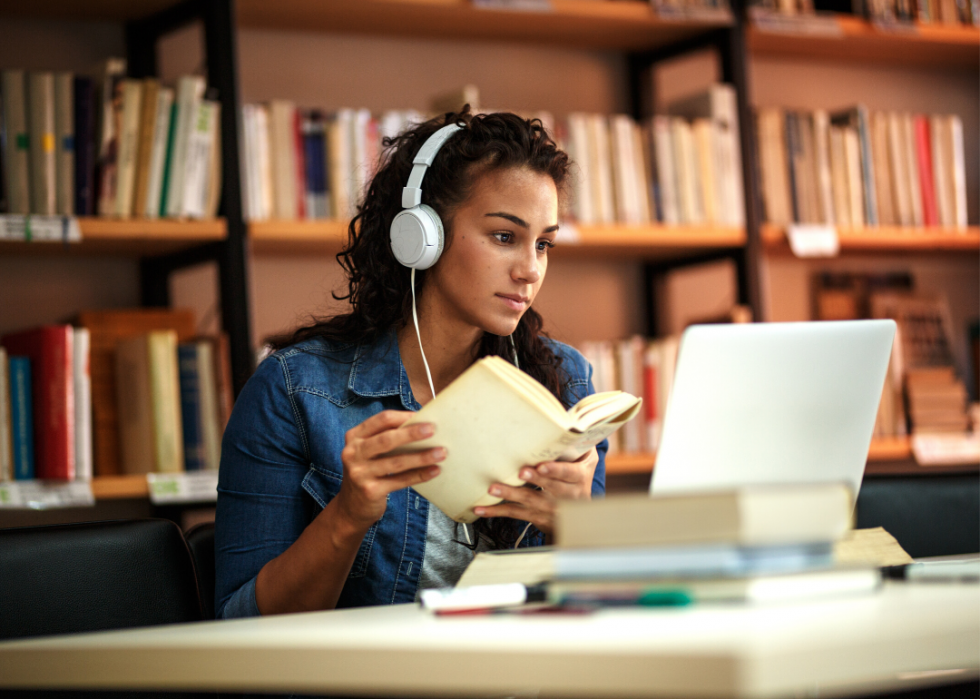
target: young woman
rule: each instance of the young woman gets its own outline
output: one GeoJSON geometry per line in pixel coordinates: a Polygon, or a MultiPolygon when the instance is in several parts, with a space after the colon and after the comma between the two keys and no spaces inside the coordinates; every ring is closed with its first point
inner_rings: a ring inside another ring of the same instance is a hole
{"type": "Polygon", "coordinates": [[[421,588],[453,585],[477,550],[542,544],[552,532],[556,499],[587,498],[605,491],[604,442],[574,463],[547,462],[522,469],[528,487],[491,486],[490,493],[504,498],[500,504],[479,509],[475,525],[457,525],[410,488],[438,476],[445,452],[441,447],[401,456],[384,456],[393,449],[433,435],[432,425],[401,425],[481,356],[498,355],[514,362],[569,406],[593,391],[590,366],[576,350],[541,336],[542,319],[531,306],[542,284],[558,228],[559,208],[570,164],[537,120],[529,121],[508,113],[472,116],[465,111],[426,122],[385,143],[386,155],[350,228],[348,246],[338,257],[348,276],[351,311],[298,330],[262,362],[237,401],[223,441],[216,521],[216,607],[219,618],[414,601],[421,588]],[[440,216],[445,228],[445,248],[433,267],[413,273],[395,259],[388,236],[392,220],[402,209],[402,193],[420,148],[441,126],[461,125],[439,149],[422,182],[422,201],[440,216]],[[413,322],[411,278],[415,277],[418,329],[413,322]]]}

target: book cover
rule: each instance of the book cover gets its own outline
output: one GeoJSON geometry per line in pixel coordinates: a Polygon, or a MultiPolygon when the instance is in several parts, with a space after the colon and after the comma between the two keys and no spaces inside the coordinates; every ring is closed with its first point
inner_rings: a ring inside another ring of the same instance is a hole
{"type": "Polygon", "coordinates": [[[919,227],[924,225],[923,203],[918,160],[916,149],[916,141],[913,116],[908,113],[902,113],[900,117],[901,128],[907,186],[910,198],[912,217],[912,226],[919,227]]]}
{"type": "Polygon", "coordinates": [[[788,186],[793,222],[803,222],[803,213],[804,199],[801,190],[802,186],[799,169],[799,162],[801,158],[802,148],[799,132],[797,113],[790,111],[785,111],[785,145],[788,180],[788,186]]]}
{"type": "Polygon", "coordinates": [[[54,75],[49,72],[33,72],[28,74],[28,105],[31,164],[30,170],[32,213],[44,215],[54,215],[56,211],[56,160],[54,98],[54,75]]]}
{"type": "Polygon", "coordinates": [[[568,126],[568,141],[566,145],[570,156],[575,165],[572,187],[572,209],[577,222],[583,225],[592,225],[595,221],[595,216],[591,188],[591,179],[588,142],[588,129],[585,115],[580,113],[570,113],[567,118],[568,126]]]}
{"type": "Polygon", "coordinates": [[[955,197],[952,180],[950,176],[952,168],[952,145],[947,119],[939,115],[932,115],[929,119],[929,128],[933,161],[933,171],[936,199],[936,203],[939,225],[948,228],[952,228],[954,224],[954,215],[953,204],[955,197]]]}
{"type": "Polygon", "coordinates": [[[95,171],[96,157],[96,119],[94,85],[92,79],[87,76],[75,76],[73,80],[73,89],[74,101],[73,105],[75,160],[75,171],[74,175],[75,191],[74,212],[80,216],[90,216],[94,214],[95,171]]]}
{"type": "Polygon", "coordinates": [[[96,71],[96,83],[98,87],[99,121],[98,131],[99,137],[97,168],[97,190],[95,194],[96,210],[100,216],[114,216],[116,211],[116,202],[117,165],[121,119],[122,100],[121,83],[125,78],[126,70],[126,60],[117,58],[111,58],[99,64],[96,71]]]}
{"type": "MultiPolygon", "coordinates": [[[[349,134],[353,117],[352,110],[342,109],[337,111],[329,125],[328,136],[328,153],[330,160],[330,171],[331,192],[333,196],[332,208],[335,217],[342,220],[351,216],[353,207],[351,189],[352,146],[349,134]]],[[[270,123],[270,165],[269,169],[271,182],[275,180],[274,152],[272,131],[270,123]]],[[[271,191],[275,191],[275,187],[271,186],[271,191]]]]}
{"type": "Polygon", "coordinates": [[[35,476],[34,435],[34,424],[32,390],[31,363],[28,357],[10,355],[8,361],[10,381],[11,433],[12,462],[13,476],[14,480],[32,480],[35,476]]]}
{"type": "Polygon", "coordinates": [[[829,130],[830,163],[831,169],[831,179],[835,219],[836,225],[847,227],[853,225],[850,211],[848,179],[843,130],[839,127],[831,126],[829,130]]]}
{"type": "Polygon", "coordinates": [[[217,217],[221,205],[223,188],[222,169],[222,121],[221,104],[217,101],[211,101],[212,117],[211,129],[212,129],[208,163],[207,184],[204,197],[204,219],[212,219],[217,217]]]}
{"type": "Polygon", "coordinates": [[[275,218],[282,220],[293,220],[297,219],[296,152],[293,131],[295,107],[290,101],[274,100],[269,104],[269,138],[275,208],[273,212],[275,218]]]}
{"type": "Polygon", "coordinates": [[[94,474],[93,451],[92,386],[90,368],[90,331],[86,328],[73,328],[73,373],[75,408],[75,480],[90,481],[94,474]]]}
{"type": "Polygon", "coordinates": [[[54,120],[56,145],[55,154],[56,188],[55,187],[56,212],[61,215],[73,215],[75,211],[74,207],[75,191],[74,179],[75,175],[75,143],[73,106],[74,100],[74,83],[72,74],[63,72],[54,75],[54,120]]]}
{"type": "Polygon", "coordinates": [[[435,435],[399,452],[418,451],[437,446],[446,448],[449,456],[440,464],[441,472],[436,478],[413,488],[458,523],[475,521],[474,506],[497,504],[501,499],[488,495],[489,486],[496,482],[512,485],[524,484],[517,474],[525,465],[560,459],[573,460],[603,440],[636,415],[642,400],[622,392],[589,395],[567,411],[549,391],[536,381],[499,357],[486,357],[477,361],[406,423],[430,422],[436,426],[435,435]]]}
{"type": "Polygon", "coordinates": [[[909,190],[909,180],[905,156],[903,127],[900,115],[891,111],[888,115],[888,149],[892,188],[897,220],[898,224],[904,227],[912,226],[914,221],[913,216],[911,194],[909,190]]]}
{"type": "Polygon", "coordinates": [[[858,105],[847,110],[830,114],[832,124],[853,128],[857,138],[860,174],[863,194],[863,217],[864,225],[873,226],[878,226],[878,206],[877,202],[874,165],[872,154],[869,114],[867,108],[863,105],[858,105]]]}
{"type": "Polygon", "coordinates": [[[855,227],[864,227],[868,223],[865,217],[866,211],[864,193],[864,182],[861,172],[860,146],[857,130],[849,126],[843,129],[845,159],[847,170],[848,191],[849,195],[849,209],[851,213],[851,225],[855,227]]]}
{"type": "Polygon", "coordinates": [[[10,355],[28,356],[31,362],[32,394],[35,439],[35,477],[44,479],[73,480],[75,476],[75,408],[73,370],[73,330],[69,325],[51,325],[5,335],[0,340],[10,355]]]}
{"type": "Polygon", "coordinates": [[[748,487],[701,493],[652,496],[646,493],[611,495],[601,499],[559,502],[556,514],[556,545],[565,548],[586,548],[676,545],[716,542],[747,546],[839,540],[851,527],[853,495],[845,484],[788,485],[748,487]]]}
{"type": "Polygon", "coordinates": [[[8,212],[18,214],[31,214],[30,169],[30,157],[27,109],[27,98],[24,72],[19,70],[5,70],[2,74],[2,93],[3,123],[6,136],[4,157],[5,177],[7,188],[8,212]]]}
{"type": "Polygon", "coordinates": [[[952,175],[954,186],[954,198],[955,225],[959,228],[967,228],[967,211],[964,142],[962,120],[960,116],[955,114],[948,117],[951,134],[953,160],[952,175]]]}
{"type": "Polygon", "coordinates": [[[89,329],[91,341],[90,352],[90,370],[92,386],[93,445],[95,461],[95,475],[117,475],[123,472],[120,454],[119,411],[117,404],[116,365],[116,345],[120,340],[160,329],[175,329],[179,341],[186,342],[194,337],[196,325],[193,311],[185,309],[158,309],[144,308],[101,311],[82,311],[76,319],[76,325],[89,329]]]}
{"type": "Polygon", "coordinates": [[[215,117],[216,112],[215,103],[209,100],[201,100],[197,106],[197,114],[192,123],[187,142],[187,151],[185,161],[184,187],[181,215],[196,219],[204,218],[208,207],[208,199],[209,173],[211,169],[211,155],[216,130],[215,117]]]}
{"type": "MultiPolygon", "coordinates": [[[[305,154],[302,129],[302,116],[300,110],[294,108],[292,127],[292,139],[294,155],[296,201],[296,216],[299,220],[308,218],[308,213],[306,209],[306,193],[307,187],[305,154]]],[[[366,110],[360,110],[359,115],[363,114],[366,110]]],[[[367,118],[370,119],[370,112],[367,112],[367,118]]]]}
{"type": "Polygon", "coordinates": [[[608,125],[605,116],[595,114],[587,117],[588,134],[592,182],[592,199],[596,206],[596,224],[615,224],[615,205],[613,193],[612,159],[608,125]]]}
{"type": "Polygon", "coordinates": [[[0,346],[0,482],[13,480],[13,457],[12,434],[11,399],[9,361],[6,349],[0,346]]]}
{"type": "Polygon", "coordinates": [[[887,114],[883,112],[876,112],[871,115],[871,127],[872,131],[871,146],[876,179],[879,224],[883,226],[893,226],[898,224],[899,220],[895,210],[895,205],[892,194],[893,190],[892,181],[894,174],[889,162],[889,127],[887,114]]]}
{"type": "Polygon", "coordinates": [[[664,116],[655,116],[652,120],[653,141],[655,149],[656,168],[662,211],[662,221],[668,225],[677,225],[680,221],[679,188],[675,164],[670,123],[669,118],[664,116]]]}
{"type": "Polygon", "coordinates": [[[692,131],[696,157],[696,166],[699,172],[701,200],[703,204],[704,222],[710,224],[718,222],[720,217],[721,205],[719,198],[721,188],[716,180],[716,176],[719,170],[716,164],[717,154],[716,155],[714,126],[711,120],[700,118],[693,120],[692,131]]]}

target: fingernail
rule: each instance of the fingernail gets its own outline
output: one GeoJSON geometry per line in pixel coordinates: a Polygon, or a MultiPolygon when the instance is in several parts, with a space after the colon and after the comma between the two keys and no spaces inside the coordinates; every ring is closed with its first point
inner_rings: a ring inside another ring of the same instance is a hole
{"type": "Polygon", "coordinates": [[[542,465],[538,467],[538,472],[543,475],[547,475],[548,474],[550,469],[546,466],[542,465]]]}
{"type": "Polygon", "coordinates": [[[494,496],[500,496],[501,494],[501,489],[497,486],[491,486],[490,490],[489,488],[489,493],[494,496]]]}
{"type": "Polygon", "coordinates": [[[476,508],[475,507],[474,512],[476,515],[481,517],[485,515],[486,511],[484,508],[476,508]]]}
{"type": "Polygon", "coordinates": [[[434,435],[435,431],[435,426],[429,423],[421,425],[419,430],[423,437],[430,437],[434,435]]]}
{"type": "Polygon", "coordinates": [[[440,447],[433,450],[433,458],[440,461],[445,459],[447,455],[447,451],[444,447],[440,447]]]}
{"type": "Polygon", "coordinates": [[[437,476],[440,472],[441,469],[437,466],[432,466],[434,467],[430,467],[427,471],[427,475],[430,477],[434,477],[437,476]]]}
{"type": "Polygon", "coordinates": [[[531,470],[530,469],[526,469],[521,472],[520,476],[524,481],[529,480],[531,479],[533,475],[531,470]]]}

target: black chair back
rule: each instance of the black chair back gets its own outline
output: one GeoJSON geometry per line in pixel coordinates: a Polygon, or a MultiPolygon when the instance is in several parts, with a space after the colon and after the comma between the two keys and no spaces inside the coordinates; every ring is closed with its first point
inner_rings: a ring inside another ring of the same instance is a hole
{"type": "Polygon", "coordinates": [[[191,555],[179,527],[169,520],[147,519],[122,521],[84,523],[0,530],[0,639],[4,639],[196,621],[204,617],[191,555]]]}
{"type": "Polygon", "coordinates": [[[196,525],[185,533],[185,538],[193,558],[204,612],[206,619],[214,619],[215,569],[214,522],[207,522],[196,525]]]}

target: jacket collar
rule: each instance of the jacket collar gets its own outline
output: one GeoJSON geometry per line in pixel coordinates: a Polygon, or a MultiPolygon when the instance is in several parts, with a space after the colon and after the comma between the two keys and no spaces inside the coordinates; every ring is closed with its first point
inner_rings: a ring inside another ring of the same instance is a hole
{"type": "Polygon", "coordinates": [[[358,345],[349,375],[348,390],[361,397],[374,397],[399,395],[406,410],[417,410],[421,407],[414,398],[406,372],[400,356],[395,327],[372,343],[358,345]]]}

